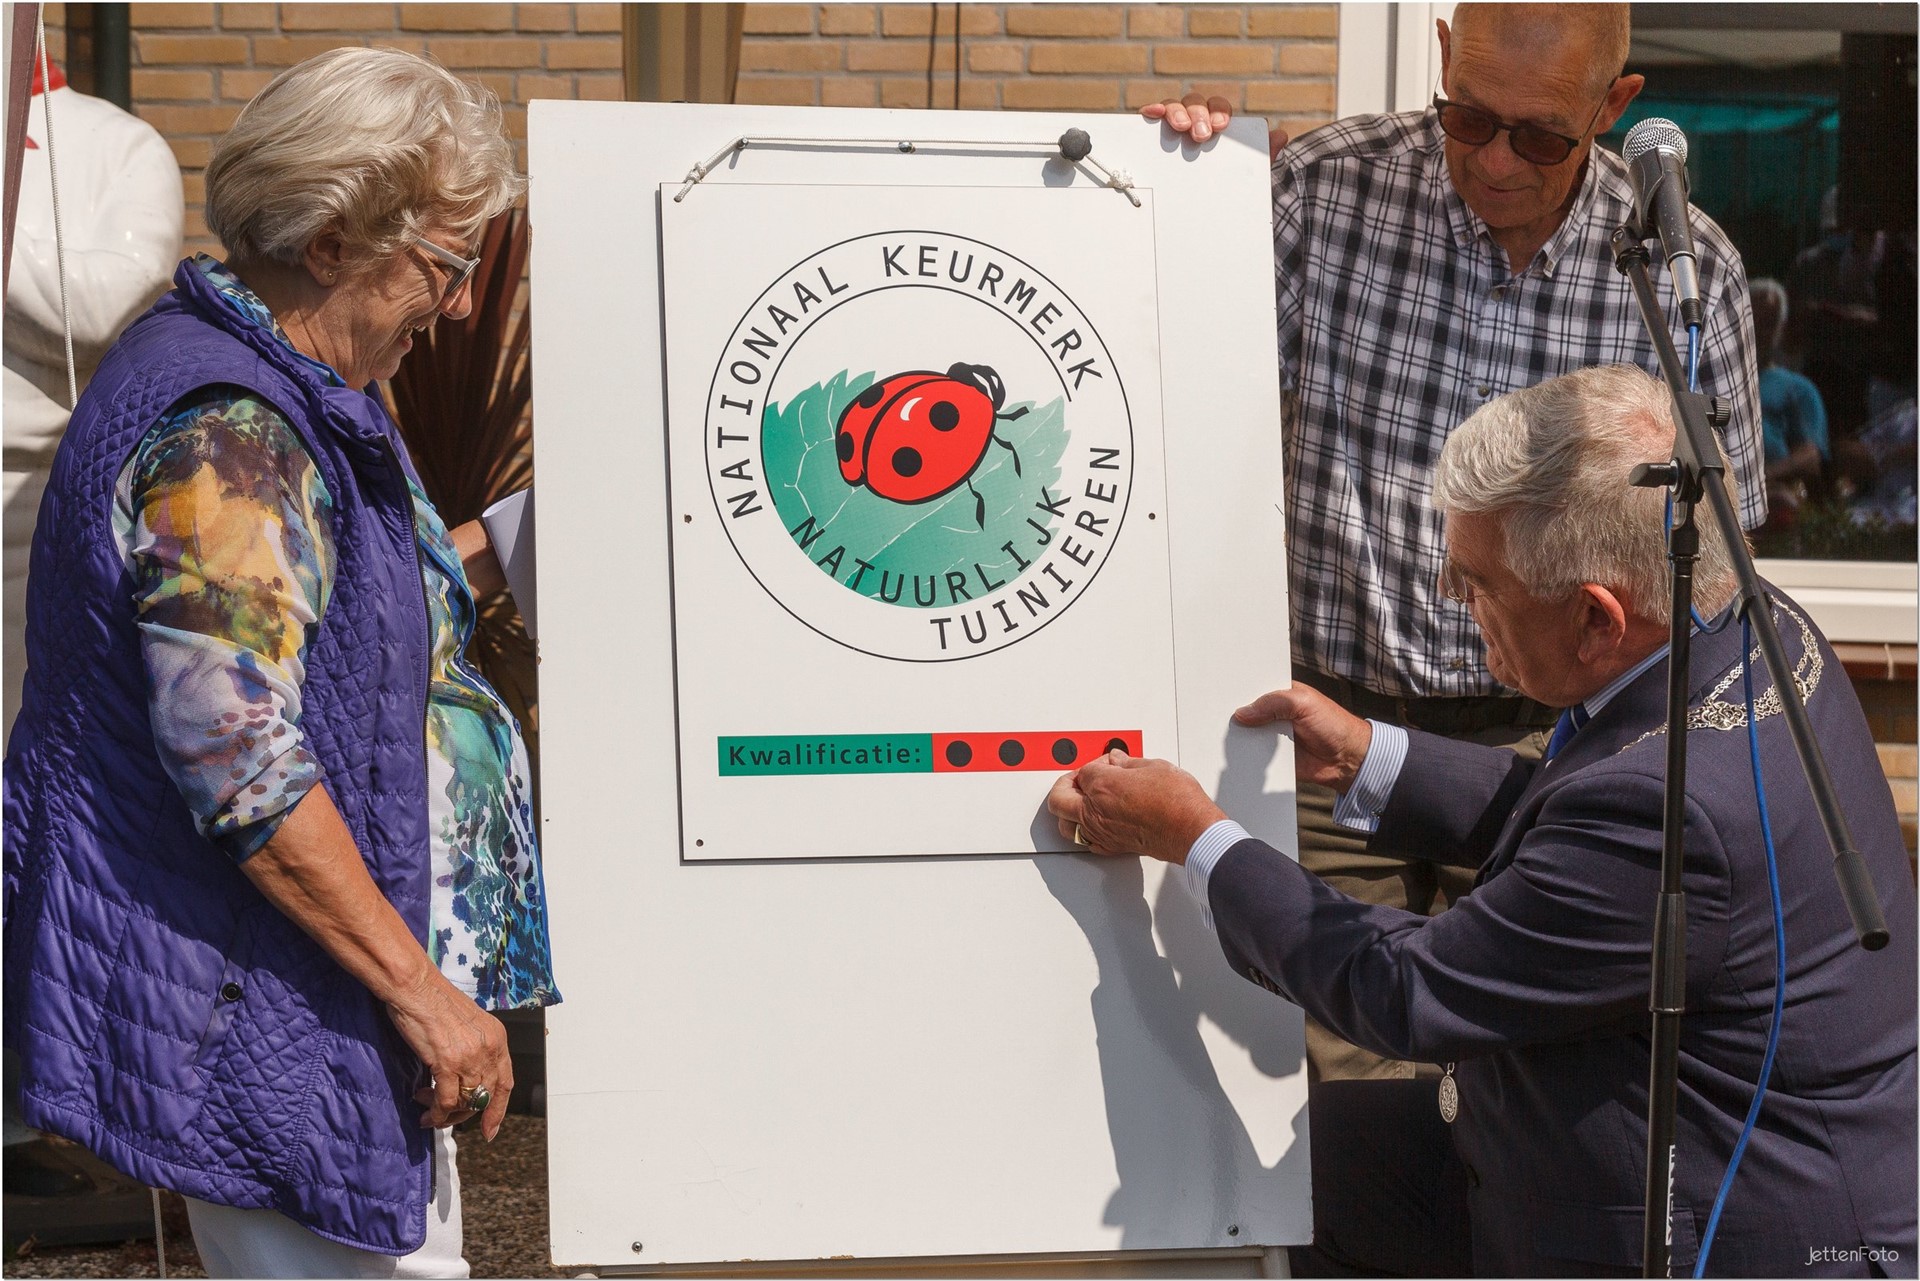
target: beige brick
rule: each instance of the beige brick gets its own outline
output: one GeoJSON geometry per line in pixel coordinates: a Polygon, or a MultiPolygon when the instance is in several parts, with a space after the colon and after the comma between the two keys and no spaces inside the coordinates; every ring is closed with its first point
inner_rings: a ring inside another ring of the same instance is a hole
{"type": "Polygon", "coordinates": [[[994,80],[963,79],[961,83],[959,107],[965,110],[994,110],[1001,106],[999,91],[1001,82],[994,80]]]}
{"type": "Polygon", "coordinates": [[[575,5],[575,29],[582,33],[601,34],[621,32],[621,5],[613,3],[588,3],[575,5]]]}
{"type": "Polygon", "coordinates": [[[164,136],[201,134],[218,135],[230,128],[240,109],[239,105],[177,105],[136,103],[138,115],[164,136]]]}
{"type": "Polygon", "coordinates": [[[371,29],[393,29],[395,7],[389,3],[287,3],[280,6],[280,30],[285,31],[340,31],[365,32],[371,29]]]}
{"type": "Polygon", "coordinates": [[[196,207],[190,207],[185,210],[183,222],[183,236],[192,239],[211,239],[210,229],[206,224],[203,209],[196,207]]]}
{"type": "Polygon", "coordinates": [[[587,74],[580,77],[576,96],[581,100],[602,101],[621,101],[624,97],[624,85],[621,77],[617,75],[608,76],[587,74]]]}
{"type": "Polygon", "coordinates": [[[1210,100],[1216,97],[1224,99],[1232,110],[1238,112],[1244,108],[1245,82],[1237,81],[1190,80],[1185,82],[1182,97],[1186,93],[1198,93],[1210,100]]]}
{"type": "Polygon", "coordinates": [[[1008,73],[1017,74],[1025,70],[1025,50],[1023,45],[1002,43],[983,43],[967,46],[967,70],[978,73],[1008,73]]]}
{"type": "Polygon", "coordinates": [[[253,39],[253,63],[258,66],[289,67],[330,49],[365,44],[364,38],[348,34],[317,34],[298,36],[260,36],[253,39]]]}
{"type": "Polygon", "coordinates": [[[1889,779],[1889,783],[1897,812],[1902,815],[1914,815],[1920,806],[1920,796],[1915,781],[1911,779],[1889,779]]]}
{"type": "Polygon", "coordinates": [[[1029,71],[1040,74],[1141,74],[1147,72],[1149,54],[1146,45],[1063,41],[1035,43],[1029,55],[1029,71]]]}
{"type": "Polygon", "coordinates": [[[217,6],[219,26],[224,30],[272,30],[278,22],[276,6],[269,3],[224,3],[217,6]]]}
{"type": "Polygon", "coordinates": [[[1280,129],[1286,133],[1290,141],[1298,139],[1310,132],[1331,123],[1331,115],[1315,115],[1313,116],[1294,116],[1268,117],[1269,130],[1280,129]]]}
{"type": "Polygon", "coordinates": [[[515,93],[515,76],[512,72],[496,71],[470,71],[463,74],[464,78],[474,81],[491,91],[507,106],[525,101],[515,93]]]}
{"type": "Polygon", "coordinates": [[[523,104],[538,99],[573,99],[576,95],[576,77],[569,73],[548,73],[524,71],[515,76],[514,99],[523,104]]]}
{"type": "Polygon", "coordinates": [[[229,64],[244,64],[248,59],[248,38],[240,35],[214,35],[199,33],[190,36],[135,32],[134,39],[138,60],[142,65],[185,64],[202,66],[229,64]]]}
{"type": "Polygon", "coordinates": [[[1156,73],[1171,75],[1264,75],[1273,71],[1274,49],[1262,44],[1189,44],[1159,46],[1155,51],[1153,68],[1156,73]]]}
{"type": "Polygon", "coordinates": [[[888,108],[924,108],[928,106],[928,87],[924,78],[883,78],[879,84],[879,105],[888,108]]]}
{"type": "Polygon", "coordinates": [[[810,77],[757,75],[742,74],[738,81],[736,101],[743,104],[772,105],[816,105],[818,81],[810,77]]]}
{"type": "Polygon", "coordinates": [[[1151,4],[1131,6],[1127,13],[1127,33],[1134,38],[1178,38],[1184,34],[1185,7],[1177,4],[1151,4]]]}
{"type": "Polygon", "coordinates": [[[1111,37],[1121,34],[1123,13],[1119,6],[1068,3],[1055,5],[1025,5],[1008,7],[1005,16],[1005,29],[1009,35],[1050,37],[1111,37]]]}
{"type": "Polygon", "coordinates": [[[565,32],[573,30],[573,6],[548,1],[540,3],[522,3],[514,6],[513,29],[521,33],[565,32]]]}
{"type": "Polygon", "coordinates": [[[1237,37],[1243,35],[1244,17],[1242,9],[1225,7],[1195,7],[1188,12],[1188,35],[1200,38],[1237,37]]]}
{"type": "MultiPolygon", "coordinates": [[[[821,35],[846,35],[863,36],[875,34],[877,20],[875,7],[871,5],[843,4],[823,4],[818,7],[818,29],[821,35]]],[[[823,85],[823,97],[827,86],[823,85]]]]}
{"type": "MultiPolygon", "coordinates": [[[[954,31],[955,10],[952,4],[891,4],[880,7],[882,34],[891,37],[925,37],[932,33],[951,37],[954,31]]],[[[959,6],[960,32],[964,35],[978,36],[999,34],[1001,27],[996,5],[982,3],[964,3],[959,6]]]]}
{"type": "Polygon", "coordinates": [[[1265,81],[1247,85],[1245,100],[1247,109],[1263,113],[1284,113],[1297,115],[1327,113],[1333,111],[1335,100],[1335,88],[1331,83],[1293,81],[1287,82],[1265,81]]]}
{"type": "Polygon", "coordinates": [[[820,89],[820,101],[822,106],[849,107],[876,107],[879,101],[877,81],[868,78],[833,77],[821,80],[820,89]]]}
{"type": "Polygon", "coordinates": [[[556,39],[545,42],[545,65],[551,70],[576,69],[618,70],[623,65],[620,41],[604,37],[591,38],[556,39]]]}
{"type": "Polygon", "coordinates": [[[1920,755],[1914,744],[1897,744],[1881,743],[1876,745],[1882,771],[1890,778],[1915,778],[1920,764],[1920,755]]]}
{"type": "Polygon", "coordinates": [[[397,49],[424,55],[427,51],[427,40],[422,36],[378,35],[368,39],[366,43],[371,47],[397,49]]]}
{"type": "Polygon", "coordinates": [[[131,70],[131,91],[135,100],[144,102],[161,101],[205,102],[213,98],[213,74],[208,70],[168,70],[137,67],[131,70]]]}
{"type": "Polygon", "coordinates": [[[813,6],[805,4],[759,4],[751,3],[746,5],[743,22],[745,34],[811,34],[813,30],[813,6]]]}
{"type": "Polygon", "coordinates": [[[740,67],[742,71],[838,71],[842,64],[842,53],[838,42],[786,41],[757,39],[743,42],[740,67]]]}
{"type": "Polygon", "coordinates": [[[212,140],[208,138],[192,138],[170,137],[166,139],[183,171],[204,168],[210,160],[212,145],[212,140]]]}
{"type": "Polygon", "coordinates": [[[1279,69],[1282,74],[1333,76],[1337,73],[1338,61],[1337,46],[1330,43],[1310,44],[1282,44],[1279,50],[1279,69]]]}
{"type": "Polygon", "coordinates": [[[514,6],[503,3],[403,3],[399,5],[400,15],[399,27],[403,30],[436,31],[510,31],[514,29],[514,6]]]}
{"type": "Polygon", "coordinates": [[[223,100],[244,102],[249,101],[263,89],[278,72],[271,69],[226,68],[220,71],[220,95],[223,100]]]}
{"type": "Polygon", "coordinates": [[[1249,14],[1248,35],[1258,38],[1293,37],[1337,37],[1339,27],[1338,10],[1331,6],[1282,5],[1255,4],[1249,14]]]}
{"type": "Polygon", "coordinates": [[[507,136],[516,141],[523,141],[527,136],[527,114],[524,108],[506,104],[503,114],[503,122],[507,136]]]}
{"type": "Polygon", "coordinates": [[[954,49],[950,42],[927,44],[916,41],[898,40],[849,41],[846,50],[846,68],[853,72],[895,72],[916,71],[924,73],[930,65],[935,72],[951,72],[954,66],[954,49]]]}
{"type": "Polygon", "coordinates": [[[1004,106],[1015,109],[1060,110],[1116,110],[1122,108],[1120,83],[1112,81],[1046,79],[1010,80],[1003,85],[1002,100],[1004,106]]]}
{"type": "Polygon", "coordinates": [[[182,174],[182,191],[185,204],[204,206],[206,193],[205,176],[201,170],[182,174]]]}
{"type": "MultiPolygon", "coordinates": [[[[142,30],[160,28],[183,28],[206,29],[212,27],[214,22],[214,6],[210,4],[174,3],[137,3],[130,5],[129,20],[132,30],[142,30]]],[[[47,22],[51,33],[53,21],[50,15],[47,22]]]]}
{"type": "Polygon", "coordinates": [[[1185,91],[1185,83],[1179,79],[1160,78],[1156,79],[1132,79],[1127,82],[1124,89],[1125,102],[1129,109],[1137,109],[1146,105],[1180,98],[1185,91]]]}
{"type": "MultiPolygon", "coordinates": [[[[534,69],[542,66],[542,41],[529,37],[466,38],[462,37],[435,37],[428,40],[428,53],[448,68],[464,69],[492,67],[534,69]]],[[[547,47],[549,53],[568,42],[555,41],[547,47]]]]}

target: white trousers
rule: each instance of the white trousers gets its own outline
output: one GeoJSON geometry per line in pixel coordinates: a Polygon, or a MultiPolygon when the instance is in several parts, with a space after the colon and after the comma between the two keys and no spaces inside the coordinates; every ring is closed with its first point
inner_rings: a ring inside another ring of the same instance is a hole
{"type": "Polygon", "coordinates": [[[463,1255],[462,1223],[455,1143],[450,1129],[434,1130],[435,1200],[428,1208],[426,1238],[420,1250],[397,1257],[350,1247],[319,1236],[276,1211],[264,1209],[238,1209],[185,1198],[193,1235],[208,1278],[352,1278],[357,1279],[468,1278],[469,1266],[463,1255]]]}

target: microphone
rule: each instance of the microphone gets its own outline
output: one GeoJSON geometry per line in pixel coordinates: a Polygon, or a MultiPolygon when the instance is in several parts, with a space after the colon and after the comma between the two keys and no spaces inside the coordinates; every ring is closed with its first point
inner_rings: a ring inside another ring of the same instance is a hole
{"type": "Polygon", "coordinates": [[[1623,150],[1634,195],[1636,218],[1642,233],[1658,232],[1684,324],[1690,327],[1704,323],[1704,309],[1700,295],[1697,259],[1687,215],[1689,188],[1685,162],[1689,151],[1684,133],[1670,120],[1655,117],[1642,120],[1627,132],[1623,150]]]}

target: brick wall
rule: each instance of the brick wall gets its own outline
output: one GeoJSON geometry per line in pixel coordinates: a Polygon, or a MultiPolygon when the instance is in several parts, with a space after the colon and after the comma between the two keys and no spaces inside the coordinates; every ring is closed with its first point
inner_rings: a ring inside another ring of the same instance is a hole
{"type": "Polygon", "coordinates": [[[1920,749],[1916,749],[1916,739],[1920,726],[1920,709],[1916,705],[1916,682],[1910,677],[1903,679],[1877,679],[1856,674],[1852,680],[1866,713],[1901,821],[1902,830],[1910,856],[1916,851],[1916,812],[1919,808],[1920,749]]]}
{"type": "Polygon", "coordinates": [[[760,104],[1121,111],[1194,90],[1227,98],[1237,111],[1257,113],[1296,134],[1330,120],[1334,111],[1338,15],[1335,5],[940,4],[748,4],[737,101],[760,104]]]}
{"type": "MultiPolygon", "coordinates": [[[[429,54],[449,68],[487,85],[502,98],[510,133],[521,142],[524,165],[525,103],[534,98],[619,99],[622,93],[618,4],[398,3],[136,3],[131,6],[133,108],[168,140],[181,164],[185,189],[187,250],[218,251],[203,218],[204,170],[215,140],[229,127],[242,106],[278,72],[314,54],[343,45],[391,46],[429,54]]],[[[56,58],[63,54],[64,5],[54,4],[47,9],[49,48],[56,58]]]]}

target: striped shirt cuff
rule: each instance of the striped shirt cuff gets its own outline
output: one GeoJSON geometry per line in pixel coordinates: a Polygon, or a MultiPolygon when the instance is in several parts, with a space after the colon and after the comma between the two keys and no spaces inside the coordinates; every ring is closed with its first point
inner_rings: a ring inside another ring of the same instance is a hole
{"type": "Polygon", "coordinates": [[[1333,821],[1347,828],[1368,833],[1376,831],[1383,811],[1405,762],[1409,741],[1405,728],[1370,720],[1373,730],[1371,745],[1352,786],[1340,800],[1333,811],[1333,821]]]}
{"type": "Polygon", "coordinates": [[[1214,927],[1209,898],[1209,880],[1214,867],[1233,845],[1250,838],[1250,834],[1239,824],[1230,819],[1222,819],[1212,825],[1198,838],[1190,849],[1183,869],[1187,884],[1200,909],[1205,927],[1211,931],[1214,927]]]}

